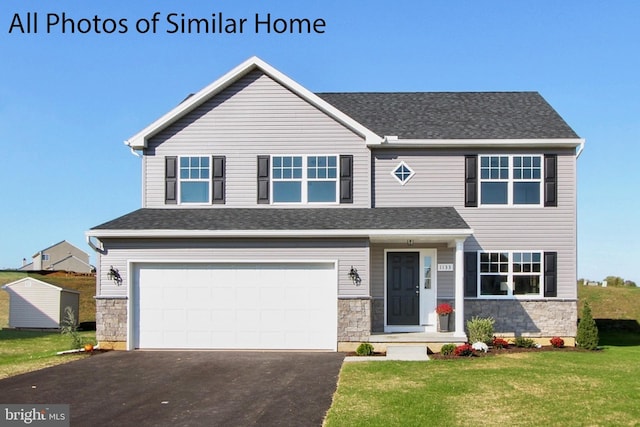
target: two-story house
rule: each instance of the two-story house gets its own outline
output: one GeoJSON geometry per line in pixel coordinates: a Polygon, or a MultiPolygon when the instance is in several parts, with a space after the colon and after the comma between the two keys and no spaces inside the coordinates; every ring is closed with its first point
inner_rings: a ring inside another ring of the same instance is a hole
{"type": "Polygon", "coordinates": [[[313,93],[254,56],[192,96],[125,142],[142,160],[142,208],[87,231],[88,243],[99,252],[97,283],[97,334],[101,345],[115,348],[348,349],[361,342],[400,342],[404,337],[425,343],[466,341],[465,320],[473,316],[494,317],[497,336],[563,337],[571,343],[576,329],[576,159],[585,143],[538,93],[313,93]],[[445,301],[455,306],[450,333],[438,333],[435,307],[445,301]]]}
{"type": "Polygon", "coordinates": [[[84,273],[92,273],[93,267],[89,262],[89,255],[75,246],[64,240],[41,250],[37,251],[32,257],[32,261],[28,264],[26,258],[23,258],[22,265],[18,270],[25,271],[57,270],[84,273]]]}

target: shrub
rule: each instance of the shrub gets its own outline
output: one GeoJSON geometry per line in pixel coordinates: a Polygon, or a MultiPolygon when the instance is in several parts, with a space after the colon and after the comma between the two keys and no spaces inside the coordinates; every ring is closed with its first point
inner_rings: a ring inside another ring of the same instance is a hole
{"type": "Polygon", "coordinates": [[[440,351],[442,355],[447,356],[453,354],[456,348],[456,345],[452,343],[447,343],[449,344],[445,344],[442,346],[440,351]]]}
{"type": "Polygon", "coordinates": [[[537,345],[533,339],[522,337],[516,337],[514,341],[514,345],[517,347],[526,348],[533,348],[537,345]]]}
{"type": "Polygon", "coordinates": [[[469,342],[483,342],[488,344],[492,342],[493,332],[494,332],[493,327],[495,320],[490,317],[485,318],[475,317],[475,315],[472,319],[467,321],[466,325],[469,332],[469,342]]]}
{"type": "Polygon", "coordinates": [[[593,319],[589,303],[585,302],[580,320],[578,325],[576,339],[576,344],[580,347],[590,350],[594,350],[597,348],[599,340],[598,329],[594,319],[593,319]]]}
{"type": "Polygon", "coordinates": [[[551,345],[555,348],[560,348],[564,347],[564,340],[561,338],[557,336],[554,336],[550,341],[551,345]]]}
{"type": "Polygon", "coordinates": [[[471,345],[469,344],[464,344],[456,347],[454,351],[454,355],[457,356],[466,357],[470,357],[475,355],[475,351],[471,345]]]}
{"type": "Polygon", "coordinates": [[[83,339],[78,332],[77,329],[78,324],[75,313],[72,307],[66,306],[64,310],[64,316],[61,322],[61,334],[68,335],[71,339],[71,344],[73,349],[81,348],[83,345],[83,339]]]}
{"type": "Polygon", "coordinates": [[[496,348],[500,349],[507,348],[509,347],[509,343],[505,339],[496,337],[494,337],[492,343],[492,345],[496,348]]]}
{"type": "Polygon", "coordinates": [[[356,352],[356,354],[360,356],[367,356],[372,355],[374,351],[374,347],[369,343],[362,343],[357,347],[356,352]]]}

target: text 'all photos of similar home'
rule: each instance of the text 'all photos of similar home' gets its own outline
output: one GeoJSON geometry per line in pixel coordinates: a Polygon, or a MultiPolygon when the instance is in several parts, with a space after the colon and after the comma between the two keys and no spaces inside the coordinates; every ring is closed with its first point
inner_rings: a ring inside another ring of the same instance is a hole
{"type": "Polygon", "coordinates": [[[132,19],[125,17],[118,18],[94,16],[75,16],[65,13],[24,12],[26,13],[14,13],[8,26],[8,34],[124,34],[130,32],[136,32],[142,34],[210,34],[214,35],[255,33],[256,34],[324,34],[328,25],[324,18],[275,17],[270,13],[257,13],[252,17],[229,17],[221,12],[211,14],[207,17],[191,17],[183,13],[169,13],[155,12],[149,16],[132,19]]]}

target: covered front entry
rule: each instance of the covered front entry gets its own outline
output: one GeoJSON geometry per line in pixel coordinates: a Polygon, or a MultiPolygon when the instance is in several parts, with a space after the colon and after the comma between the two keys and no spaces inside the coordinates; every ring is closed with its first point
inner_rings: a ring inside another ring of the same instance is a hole
{"type": "Polygon", "coordinates": [[[437,326],[435,313],[437,277],[434,267],[436,263],[436,249],[423,249],[414,251],[386,251],[385,298],[385,332],[424,332],[435,331],[437,326]]]}
{"type": "Polygon", "coordinates": [[[337,345],[337,277],[335,263],[234,263],[198,264],[144,263],[133,267],[133,311],[132,328],[133,342],[129,342],[129,348],[154,349],[314,349],[335,350],[337,345]]]}

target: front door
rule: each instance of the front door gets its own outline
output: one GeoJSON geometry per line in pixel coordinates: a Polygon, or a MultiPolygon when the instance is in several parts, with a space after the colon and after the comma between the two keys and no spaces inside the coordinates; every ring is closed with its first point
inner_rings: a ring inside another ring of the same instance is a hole
{"type": "Polygon", "coordinates": [[[420,321],[419,309],[420,295],[420,280],[419,276],[420,260],[420,256],[419,252],[387,252],[387,325],[419,325],[420,321]]]}

